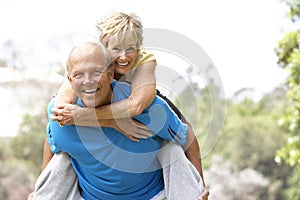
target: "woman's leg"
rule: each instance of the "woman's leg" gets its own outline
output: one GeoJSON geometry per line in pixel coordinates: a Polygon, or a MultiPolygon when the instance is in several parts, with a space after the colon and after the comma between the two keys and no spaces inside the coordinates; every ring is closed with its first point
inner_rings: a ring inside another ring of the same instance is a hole
{"type": "Polygon", "coordinates": [[[203,192],[203,185],[201,177],[196,169],[186,157],[183,150],[181,146],[173,143],[165,143],[165,144],[158,154],[158,158],[162,166],[163,170],[163,174],[165,186],[164,191],[165,189],[165,194],[168,200],[197,200],[199,195],[203,192]]]}

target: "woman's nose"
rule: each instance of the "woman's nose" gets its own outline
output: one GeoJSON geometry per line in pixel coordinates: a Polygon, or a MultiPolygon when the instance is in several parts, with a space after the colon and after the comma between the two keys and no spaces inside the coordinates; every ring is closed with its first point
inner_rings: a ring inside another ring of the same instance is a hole
{"type": "Polygon", "coordinates": [[[120,51],[119,56],[120,59],[125,59],[126,57],[126,52],[127,51],[124,50],[120,51]]]}

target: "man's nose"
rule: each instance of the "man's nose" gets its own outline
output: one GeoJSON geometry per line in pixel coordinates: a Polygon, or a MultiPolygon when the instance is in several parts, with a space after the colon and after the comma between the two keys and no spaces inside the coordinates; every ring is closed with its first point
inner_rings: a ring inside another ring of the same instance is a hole
{"type": "Polygon", "coordinates": [[[90,83],[92,83],[96,81],[94,77],[88,74],[87,73],[84,77],[83,81],[85,84],[90,83]]]}

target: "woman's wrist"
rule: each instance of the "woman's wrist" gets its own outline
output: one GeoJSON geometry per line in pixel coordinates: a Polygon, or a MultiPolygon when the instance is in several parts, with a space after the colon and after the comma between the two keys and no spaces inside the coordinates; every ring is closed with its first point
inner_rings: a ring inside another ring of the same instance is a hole
{"type": "Polygon", "coordinates": [[[96,109],[94,108],[83,108],[78,106],[77,105],[73,111],[73,116],[74,124],[82,126],[91,126],[100,125],[98,118],[97,120],[96,109]]]}

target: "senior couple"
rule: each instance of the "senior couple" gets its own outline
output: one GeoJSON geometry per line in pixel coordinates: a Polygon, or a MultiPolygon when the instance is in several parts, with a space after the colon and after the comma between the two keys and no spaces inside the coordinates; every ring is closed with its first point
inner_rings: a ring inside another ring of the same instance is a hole
{"type": "Polygon", "coordinates": [[[207,199],[209,194],[204,182],[199,149],[197,141],[191,127],[178,110],[166,97],[156,93],[154,72],[156,64],[155,57],[142,49],[142,26],[137,16],[131,14],[117,13],[102,21],[97,27],[101,30],[100,43],[86,42],[77,45],[71,50],[67,63],[67,78],[59,90],[58,95],[50,101],[48,108],[49,123],[47,127],[47,138],[45,142],[43,170],[36,183],[35,190],[28,198],[45,200],[49,199],[108,200],[137,200],[164,200],[207,199]]]}

